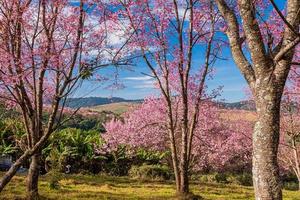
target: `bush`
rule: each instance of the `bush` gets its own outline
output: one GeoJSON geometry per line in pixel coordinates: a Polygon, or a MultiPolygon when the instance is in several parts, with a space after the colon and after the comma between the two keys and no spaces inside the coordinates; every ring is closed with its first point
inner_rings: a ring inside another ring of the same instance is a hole
{"type": "Polygon", "coordinates": [[[153,151],[141,148],[137,150],[134,157],[133,156],[133,161],[135,165],[147,164],[152,165],[158,164],[162,162],[161,161],[165,159],[165,158],[170,156],[168,151],[163,152],[157,151],[153,151]]]}
{"type": "Polygon", "coordinates": [[[227,181],[228,175],[224,173],[216,173],[215,175],[215,179],[217,183],[228,183],[228,179],[227,181]]]}
{"type": "Polygon", "coordinates": [[[55,148],[53,149],[52,149],[49,156],[49,160],[51,163],[51,169],[48,175],[50,178],[49,185],[50,189],[59,189],[59,182],[61,178],[61,174],[59,173],[60,169],[60,166],[59,161],[60,155],[57,149],[55,148]]]}
{"type": "Polygon", "coordinates": [[[49,188],[52,189],[59,189],[60,187],[59,182],[61,179],[61,174],[55,171],[50,171],[48,175],[50,176],[49,184],[49,188]]]}
{"type": "Polygon", "coordinates": [[[158,180],[167,180],[171,179],[172,175],[172,173],[168,167],[163,165],[147,165],[145,164],[141,166],[132,166],[130,170],[129,171],[129,176],[133,178],[145,179],[158,180]]]}
{"type": "Polygon", "coordinates": [[[248,173],[238,174],[219,173],[214,173],[212,174],[207,174],[201,175],[199,179],[201,181],[199,182],[210,183],[229,183],[241,185],[246,186],[252,186],[252,175],[248,173]]]}
{"type": "Polygon", "coordinates": [[[215,174],[204,174],[200,176],[199,181],[203,183],[216,183],[217,182],[215,178],[215,174]]]}
{"type": "Polygon", "coordinates": [[[225,183],[229,182],[227,180],[227,175],[223,173],[214,173],[210,174],[205,174],[200,176],[200,182],[207,183],[225,183]]]}
{"type": "Polygon", "coordinates": [[[283,187],[283,188],[287,190],[291,190],[295,191],[299,190],[299,188],[298,183],[294,182],[284,182],[283,187]]]}
{"type": "Polygon", "coordinates": [[[128,173],[132,165],[132,161],[131,156],[127,153],[127,149],[126,146],[119,146],[116,150],[111,152],[111,153],[106,155],[107,160],[104,160],[105,162],[103,166],[103,172],[113,176],[124,176],[128,175],[128,173]]]}
{"type": "Polygon", "coordinates": [[[251,186],[253,185],[252,176],[252,175],[248,173],[244,173],[242,174],[232,174],[228,176],[227,181],[230,183],[246,186],[251,186]]]}
{"type": "Polygon", "coordinates": [[[247,173],[245,173],[237,176],[237,180],[238,180],[240,185],[247,186],[252,186],[253,184],[252,175],[247,173]]]}

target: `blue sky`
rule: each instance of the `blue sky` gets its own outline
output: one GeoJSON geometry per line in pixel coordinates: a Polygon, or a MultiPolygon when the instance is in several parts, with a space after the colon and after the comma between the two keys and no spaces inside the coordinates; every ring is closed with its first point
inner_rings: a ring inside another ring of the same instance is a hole
{"type": "MultiPolygon", "coordinates": [[[[76,92],[75,96],[80,97],[96,96],[99,97],[121,97],[127,99],[141,99],[146,97],[150,95],[155,95],[159,94],[159,90],[155,89],[153,86],[153,79],[150,77],[143,74],[146,73],[150,74],[149,69],[142,60],[136,62],[135,65],[130,67],[130,69],[117,69],[113,67],[109,67],[98,72],[103,76],[112,79],[109,81],[104,82],[88,81],[84,82],[82,86],[76,92]],[[123,89],[115,90],[111,90],[106,87],[111,84],[115,81],[118,81],[118,83],[122,83],[125,87],[123,89]]],[[[243,100],[245,100],[245,93],[244,91],[247,85],[239,70],[235,65],[231,58],[230,54],[229,49],[226,49],[222,56],[227,58],[227,60],[218,61],[215,66],[215,74],[213,79],[207,82],[209,89],[215,89],[220,86],[223,86],[223,90],[220,98],[226,100],[224,101],[233,102],[243,100]]]]}
{"type": "MultiPolygon", "coordinates": [[[[153,94],[155,95],[159,94],[159,90],[153,88],[153,80],[149,77],[146,76],[142,73],[150,73],[148,68],[142,60],[138,60],[130,69],[118,69],[111,67],[98,71],[101,75],[117,81],[125,86],[123,89],[115,90],[107,89],[107,85],[113,83],[110,81],[102,83],[91,81],[86,82],[76,91],[75,96],[80,97],[96,96],[99,97],[121,97],[127,99],[141,99],[153,94]]],[[[244,100],[246,99],[245,92],[247,85],[243,77],[231,58],[231,54],[229,48],[224,48],[223,50],[222,57],[228,58],[225,60],[219,60],[215,65],[215,69],[216,71],[213,79],[206,82],[210,90],[223,85],[223,90],[219,99],[222,99],[228,102],[234,102],[244,100]]],[[[201,47],[195,50],[197,55],[194,56],[194,60],[198,61],[203,63],[203,53],[201,47]]],[[[274,2],[282,9],[286,1],[278,0],[274,2]]]]}

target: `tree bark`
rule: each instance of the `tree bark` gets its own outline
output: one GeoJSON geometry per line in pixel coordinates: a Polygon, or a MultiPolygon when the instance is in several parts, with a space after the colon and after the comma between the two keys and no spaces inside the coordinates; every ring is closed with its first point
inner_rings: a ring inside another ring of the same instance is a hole
{"type": "Polygon", "coordinates": [[[277,159],[278,148],[280,131],[280,108],[281,94],[275,84],[268,84],[271,86],[262,86],[257,89],[256,97],[255,97],[258,119],[255,125],[253,136],[253,180],[255,192],[255,200],[282,200],[282,195],[281,184],[279,174],[279,169],[277,159]]]}
{"type": "Polygon", "coordinates": [[[40,171],[40,153],[39,153],[32,155],[32,158],[29,170],[27,177],[27,199],[30,200],[34,200],[39,199],[38,188],[38,182],[40,171]]]}
{"type": "Polygon", "coordinates": [[[180,184],[179,193],[184,196],[185,195],[189,193],[189,187],[188,164],[187,147],[187,131],[183,129],[182,138],[180,164],[180,184]]]}
{"type": "Polygon", "coordinates": [[[177,192],[180,191],[180,176],[178,166],[178,160],[177,160],[178,158],[176,148],[175,139],[171,130],[169,130],[170,139],[171,139],[170,145],[172,161],[174,174],[175,175],[176,187],[177,192]]]}
{"type": "Polygon", "coordinates": [[[183,195],[188,194],[189,192],[189,185],[188,170],[181,170],[180,173],[180,186],[179,193],[183,195]]]}

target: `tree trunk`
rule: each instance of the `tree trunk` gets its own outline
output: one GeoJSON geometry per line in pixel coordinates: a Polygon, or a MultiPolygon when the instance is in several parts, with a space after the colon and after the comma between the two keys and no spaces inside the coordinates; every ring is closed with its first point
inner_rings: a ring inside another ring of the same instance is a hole
{"type": "Polygon", "coordinates": [[[188,174],[187,170],[181,170],[180,175],[180,187],[179,192],[181,195],[185,195],[189,194],[189,187],[188,174]]]}
{"type": "Polygon", "coordinates": [[[253,136],[253,180],[255,192],[255,200],[281,200],[282,198],[281,184],[279,174],[279,169],[277,159],[278,146],[279,142],[280,126],[280,108],[281,94],[275,84],[271,84],[268,86],[263,86],[257,89],[255,100],[257,109],[258,119],[255,125],[253,136]]]}
{"type": "Polygon", "coordinates": [[[34,200],[39,199],[38,188],[38,180],[40,172],[40,155],[39,153],[32,155],[32,158],[29,170],[27,177],[27,199],[30,200],[34,200]]]}
{"type": "Polygon", "coordinates": [[[172,142],[171,147],[171,151],[172,161],[173,169],[175,177],[176,187],[177,192],[180,191],[180,176],[178,168],[177,157],[177,155],[174,149],[175,147],[175,146],[172,142]]]}
{"type": "Polygon", "coordinates": [[[176,147],[175,140],[172,130],[169,130],[170,144],[171,153],[173,169],[175,177],[176,185],[176,190],[179,191],[180,189],[180,176],[178,166],[178,162],[177,158],[178,159],[176,147]]]}
{"type": "Polygon", "coordinates": [[[187,157],[181,157],[181,161],[180,166],[181,164],[180,171],[180,187],[178,192],[182,195],[184,196],[185,195],[189,193],[189,181],[188,172],[187,157]]]}

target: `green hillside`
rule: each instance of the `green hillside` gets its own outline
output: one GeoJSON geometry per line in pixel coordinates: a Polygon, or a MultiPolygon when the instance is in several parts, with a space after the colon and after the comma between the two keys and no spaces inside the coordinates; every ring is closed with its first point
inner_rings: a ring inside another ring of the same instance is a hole
{"type": "Polygon", "coordinates": [[[117,114],[121,114],[127,111],[131,108],[138,105],[139,103],[120,102],[118,103],[113,103],[102,105],[95,106],[89,107],[90,110],[98,112],[104,112],[102,111],[112,112],[117,114]]]}

